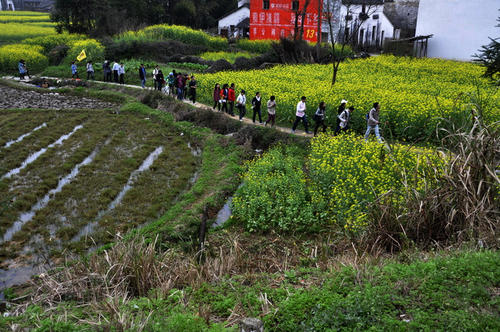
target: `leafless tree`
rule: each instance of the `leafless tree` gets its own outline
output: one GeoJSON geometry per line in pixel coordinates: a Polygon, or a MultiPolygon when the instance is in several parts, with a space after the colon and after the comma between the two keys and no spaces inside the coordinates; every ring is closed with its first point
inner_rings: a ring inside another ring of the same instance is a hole
{"type": "Polygon", "coordinates": [[[309,7],[310,1],[311,0],[306,0],[303,6],[302,10],[301,11],[298,7],[295,12],[294,33],[294,40],[303,40],[303,36],[304,28],[305,17],[307,13],[307,8],[309,7]],[[300,28],[299,25],[299,16],[301,20],[300,23],[300,28]]]}
{"type": "Polygon", "coordinates": [[[329,27],[330,43],[333,61],[332,60],[333,72],[331,85],[334,86],[336,82],[340,64],[346,59],[345,45],[353,45],[353,39],[357,38],[360,28],[365,20],[369,17],[376,11],[377,7],[376,5],[367,4],[362,6],[362,10],[356,18],[355,15],[355,1],[352,2],[348,0],[324,0],[325,8],[325,15],[324,15],[329,27]],[[334,18],[336,15],[340,20],[337,32],[334,26],[334,18]],[[346,13],[345,17],[341,17],[341,3],[346,7],[346,13]],[[334,51],[337,44],[341,46],[339,52],[334,51]]]}

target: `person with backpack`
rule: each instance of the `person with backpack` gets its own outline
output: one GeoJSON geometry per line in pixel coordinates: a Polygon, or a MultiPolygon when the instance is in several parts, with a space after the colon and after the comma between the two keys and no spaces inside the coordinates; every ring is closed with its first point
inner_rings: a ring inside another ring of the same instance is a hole
{"type": "Polygon", "coordinates": [[[141,86],[144,90],[146,83],[146,76],[147,78],[146,71],[144,65],[145,64],[140,64],[139,71],[139,77],[141,81],[141,86]]]}
{"type": "Polygon", "coordinates": [[[260,92],[257,92],[255,96],[252,100],[253,118],[253,122],[255,125],[256,115],[258,114],[260,124],[263,124],[262,120],[261,109],[261,97],[260,92]]]}
{"type": "Polygon", "coordinates": [[[379,132],[379,118],[380,106],[378,102],[375,102],[372,109],[368,112],[366,116],[367,122],[367,130],[364,137],[365,138],[365,142],[367,142],[369,137],[372,130],[374,131],[376,136],[379,143],[383,142],[379,132]]]}
{"type": "Polygon", "coordinates": [[[94,70],[93,66],[92,61],[88,61],[86,66],[87,74],[87,80],[89,80],[91,78],[93,80],[95,79],[94,74],[94,70]]]}
{"type": "Polygon", "coordinates": [[[326,131],[327,127],[325,123],[326,111],[326,105],[324,101],[321,101],[314,115],[315,127],[314,131],[314,135],[315,137],[320,126],[322,126],[324,134],[326,131]]]}
{"type": "Polygon", "coordinates": [[[219,103],[222,104],[221,111],[229,114],[227,106],[228,104],[228,99],[229,91],[228,84],[224,84],[223,87],[220,92],[220,98],[219,103]]]}
{"type": "Polygon", "coordinates": [[[74,61],[72,61],[71,66],[72,79],[77,78],[75,79],[79,79],[77,66],[74,61]]]}
{"type": "Polygon", "coordinates": [[[345,111],[346,107],[346,105],[348,102],[347,100],[343,99],[341,102],[340,106],[338,108],[338,113],[336,123],[335,134],[339,132],[341,128],[340,127],[340,121],[338,117],[341,113],[345,111]]]}
{"type": "Polygon", "coordinates": [[[222,110],[221,109],[221,104],[219,101],[221,100],[221,90],[220,85],[221,84],[217,83],[216,84],[213,91],[213,102],[214,100],[213,110],[215,110],[217,106],[218,111],[222,110]]]}
{"type": "Polygon", "coordinates": [[[271,123],[271,128],[275,125],[276,113],[276,104],[275,97],[276,96],[272,95],[267,103],[268,118],[265,123],[265,125],[266,127],[268,123],[271,123]]]}
{"type": "Polygon", "coordinates": [[[235,84],[233,83],[231,83],[230,87],[228,90],[228,98],[229,110],[229,114],[232,116],[234,116],[234,105],[236,96],[235,95],[235,84]]]}
{"type": "Polygon", "coordinates": [[[338,117],[338,118],[340,121],[339,131],[336,131],[336,135],[341,131],[346,132],[349,128],[349,124],[351,117],[352,112],[354,111],[354,107],[352,106],[350,106],[350,107],[342,112],[338,117]]]}
{"type": "Polygon", "coordinates": [[[296,119],[293,125],[292,130],[291,132],[294,133],[300,121],[302,121],[304,125],[306,134],[311,134],[308,130],[308,125],[306,113],[306,97],[302,95],[301,100],[297,105],[296,110],[296,119]]]}
{"type": "Polygon", "coordinates": [[[243,121],[243,117],[245,116],[246,112],[246,101],[245,90],[241,90],[241,92],[236,101],[237,107],[239,110],[239,120],[242,121],[243,121]]]}
{"type": "Polygon", "coordinates": [[[194,105],[196,102],[197,82],[194,75],[192,75],[190,80],[189,85],[190,98],[194,105]]]}

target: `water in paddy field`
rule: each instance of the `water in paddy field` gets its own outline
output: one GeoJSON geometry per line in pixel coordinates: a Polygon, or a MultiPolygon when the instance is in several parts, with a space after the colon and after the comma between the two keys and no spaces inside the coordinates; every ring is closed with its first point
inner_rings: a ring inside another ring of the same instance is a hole
{"type": "Polygon", "coordinates": [[[29,136],[35,132],[47,126],[46,122],[45,124],[44,122],[43,124],[35,128],[31,131],[18,137],[17,139],[7,142],[3,147],[3,148],[7,148],[16,143],[18,143],[22,141],[25,138],[29,136]]]}
{"type": "Polygon", "coordinates": [[[215,222],[212,225],[212,227],[215,227],[223,225],[231,216],[232,214],[231,208],[231,204],[234,197],[230,197],[226,202],[222,209],[218,212],[215,222]]]}
{"type": "Polygon", "coordinates": [[[0,179],[9,178],[19,173],[23,169],[35,161],[49,149],[62,144],[66,140],[72,136],[76,131],[84,127],[81,125],[77,125],[71,132],[62,136],[56,141],[45,148],[43,148],[29,156],[21,165],[20,167],[13,169],[1,177],[0,179]]]}
{"type": "Polygon", "coordinates": [[[139,175],[145,171],[149,170],[150,167],[163,151],[163,147],[161,146],[157,148],[146,158],[138,169],[132,172],[126,184],[121,191],[116,197],[109,205],[107,209],[99,212],[94,222],[88,224],[83,228],[79,232],[72,240],[72,242],[77,242],[83,237],[88,235],[92,233],[100,220],[101,220],[103,216],[107,214],[118,206],[121,202],[128,191],[133,188],[133,184],[137,179],[139,175]]]}
{"type": "Polygon", "coordinates": [[[189,141],[187,144],[187,145],[189,149],[190,149],[193,156],[197,157],[201,156],[202,152],[201,148],[197,147],[193,147],[189,141]]]}
{"type": "MultiPolygon", "coordinates": [[[[5,289],[13,286],[18,284],[22,284],[30,280],[31,276],[41,272],[43,269],[43,267],[26,266],[21,266],[23,267],[19,267],[7,270],[0,269],[0,289],[5,289]]],[[[3,294],[0,290],[0,301],[2,300],[3,294]]]]}
{"type": "Polygon", "coordinates": [[[14,235],[16,233],[21,230],[22,226],[31,220],[39,210],[43,209],[55,195],[61,191],[65,185],[69,184],[79,173],[81,167],[90,164],[94,159],[98,153],[100,149],[98,146],[94,151],[79,164],[74,167],[70,173],[60,180],[56,188],[51,190],[40,200],[32,207],[30,211],[21,214],[19,218],[5,233],[2,240],[0,240],[0,243],[10,241],[14,235]]]}

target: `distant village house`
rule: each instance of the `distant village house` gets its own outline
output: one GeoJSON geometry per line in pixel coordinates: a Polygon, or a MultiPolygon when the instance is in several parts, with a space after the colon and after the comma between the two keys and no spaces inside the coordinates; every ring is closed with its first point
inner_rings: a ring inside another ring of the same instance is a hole
{"type": "Polygon", "coordinates": [[[0,10],[7,10],[12,11],[16,10],[15,6],[12,0],[0,0],[0,10]]]}

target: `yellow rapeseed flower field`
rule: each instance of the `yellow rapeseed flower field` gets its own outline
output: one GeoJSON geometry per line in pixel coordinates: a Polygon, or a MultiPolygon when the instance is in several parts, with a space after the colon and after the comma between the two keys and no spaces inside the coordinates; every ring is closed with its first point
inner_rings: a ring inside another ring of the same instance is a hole
{"type": "Polygon", "coordinates": [[[337,136],[322,135],[312,140],[308,164],[311,199],[317,211],[322,212],[328,222],[338,224],[350,232],[356,232],[365,228],[369,221],[366,214],[369,204],[382,195],[392,191],[393,204],[404,205],[404,190],[412,190],[421,191],[428,186],[432,186],[437,183],[436,176],[439,176],[439,170],[445,161],[440,153],[434,149],[418,148],[395,144],[389,152],[385,146],[373,141],[365,143],[363,139],[353,134],[337,136]]]}
{"type": "Polygon", "coordinates": [[[212,90],[216,83],[236,83],[237,90],[246,89],[249,99],[259,90],[266,101],[271,95],[276,95],[277,105],[277,121],[283,125],[291,125],[294,119],[296,105],[302,95],[308,97],[307,115],[311,119],[320,101],[327,102],[327,120],[331,125],[335,125],[338,105],[343,98],[357,108],[353,115],[353,129],[359,132],[363,131],[366,125],[365,116],[374,102],[380,102],[382,129],[386,137],[392,136],[402,139],[415,140],[425,138],[432,134],[441,118],[453,118],[460,115],[460,95],[475,91],[478,87],[490,94],[484,101],[484,107],[487,111],[484,115],[487,122],[500,120],[500,93],[480,77],[484,70],[479,66],[471,63],[434,59],[419,59],[390,56],[378,56],[362,60],[351,60],[341,65],[337,83],[331,88],[332,65],[310,65],[278,66],[265,70],[241,71],[236,72],[232,71],[198,75],[201,100],[206,103],[211,102],[212,90]]]}

